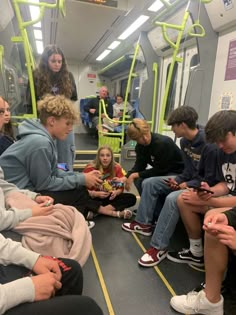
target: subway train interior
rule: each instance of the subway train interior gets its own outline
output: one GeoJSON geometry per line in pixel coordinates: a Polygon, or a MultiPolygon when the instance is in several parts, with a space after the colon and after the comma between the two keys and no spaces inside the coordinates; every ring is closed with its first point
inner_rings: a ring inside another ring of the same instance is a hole
{"type": "MultiPolygon", "coordinates": [[[[135,143],[125,135],[125,129],[131,118],[123,114],[121,128],[117,134],[99,129],[97,135],[84,108],[87,100],[98,95],[100,87],[107,86],[111,100],[118,94],[123,95],[125,104],[130,103],[134,110],[133,118],[142,117],[150,123],[152,131],[167,135],[179,143],[174,134],[166,123],[169,113],[180,106],[184,105],[194,107],[199,115],[198,123],[204,126],[212,115],[222,109],[236,109],[236,0],[52,0],[0,0],[0,94],[9,102],[13,121],[17,133],[17,127],[24,119],[37,117],[37,105],[32,91],[32,106],[27,103],[27,89],[33,87],[33,79],[32,72],[37,66],[44,48],[51,44],[57,45],[64,53],[69,71],[74,75],[79,100],[75,103],[81,117],[74,127],[76,150],[74,165],[74,171],[81,171],[95,156],[100,145],[109,144],[113,149],[116,159],[127,172],[135,163],[135,143]]],[[[189,292],[204,281],[204,268],[199,268],[185,264],[178,264],[165,259],[157,267],[145,268],[138,265],[138,259],[149,247],[150,237],[122,231],[121,226],[124,219],[101,216],[94,218],[95,226],[91,231],[92,241],[91,253],[84,267],[84,294],[90,296],[99,304],[105,315],[139,315],[144,314],[157,315],[178,314],[170,307],[170,300],[172,296],[189,292]]],[[[188,246],[188,237],[180,220],[171,239],[170,250],[175,250],[188,246]]],[[[225,315],[236,315],[235,295],[225,299],[225,315]]],[[[132,210],[137,209],[140,197],[135,187],[131,187],[138,199],[132,210]]]]}

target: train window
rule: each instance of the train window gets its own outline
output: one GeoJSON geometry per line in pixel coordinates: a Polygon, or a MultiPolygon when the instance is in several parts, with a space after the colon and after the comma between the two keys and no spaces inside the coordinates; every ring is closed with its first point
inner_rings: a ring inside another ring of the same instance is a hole
{"type": "Polygon", "coordinates": [[[136,78],[134,78],[132,83],[131,94],[131,102],[132,102],[136,101],[139,97],[140,80],[140,78],[138,77],[136,78]]]}
{"type": "Polygon", "coordinates": [[[193,67],[197,66],[199,63],[199,56],[200,55],[196,54],[192,56],[190,63],[190,69],[193,67]]]}
{"type": "MultiPolygon", "coordinates": [[[[176,87],[177,79],[178,67],[178,63],[176,62],[175,61],[172,78],[168,95],[167,100],[164,117],[164,120],[168,120],[167,119],[170,113],[174,110],[175,106],[176,87]]],[[[169,71],[170,67],[171,64],[169,64],[167,68],[166,81],[167,81],[169,71]]]]}
{"type": "MultiPolygon", "coordinates": [[[[128,81],[128,79],[123,79],[122,81],[121,79],[120,86],[120,94],[124,96],[125,97],[127,87],[128,81]]],[[[130,92],[128,96],[128,102],[130,99],[130,92]]]]}

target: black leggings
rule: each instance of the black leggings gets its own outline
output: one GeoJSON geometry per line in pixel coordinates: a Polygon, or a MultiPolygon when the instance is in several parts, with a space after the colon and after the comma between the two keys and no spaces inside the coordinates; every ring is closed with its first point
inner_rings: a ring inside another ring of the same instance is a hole
{"type": "MultiPolygon", "coordinates": [[[[29,303],[24,303],[9,310],[4,314],[13,315],[49,315],[53,314],[62,315],[68,314],[73,315],[81,314],[82,315],[102,315],[103,313],[97,304],[90,298],[81,296],[83,287],[83,276],[81,266],[75,261],[70,259],[60,258],[58,259],[50,257],[47,258],[57,260],[62,273],[61,283],[62,281],[62,288],[56,292],[56,296],[48,300],[29,303]]],[[[24,267],[14,265],[4,266],[0,265],[0,275],[1,285],[29,275],[31,271],[24,267]]]]}
{"type": "Polygon", "coordinates": [[[65,296],[58,296],[48,300],[31,303],[25,303],[15,307],[3,314],[10,315],[54,315],[52,314],[59,315],[67,315],[65,314],[72,315],[102,315],[103,313],[99,306],[97,305],[95,301],[88,297],[84,296],[70,295],[65,296]]]}
{"type": "MultiPolygon", "coordinates": [[[[102,204],[102,206],[112,205],[115,209],[116,211],[120,211],[133,206],[136,202],[136,197],[134,194],[128,193],[121,193],[121,194],[115,197],[115,199],[111,200],[109,200],[109,197],[104,199],[94,198],[94,200],[97,200],[101,202],[102,204]]],[[[94,210],[93,212],[95,212],[94,210]]]]}
{"type": "Polygon", "coordinates": [[[53,198],[55,204],[57,203],[61,203],[61,204],[73,206],[84,215],[85,219],[87,217],[88,211],[97,212],[99,208],[102,204],[101,200],[93,199],[90,196],[86,188],[81,186],[79,189],[70,190],[64,191],[47,191],[49,190],[38,191],[40,194],[49,196],[53,198]]]}

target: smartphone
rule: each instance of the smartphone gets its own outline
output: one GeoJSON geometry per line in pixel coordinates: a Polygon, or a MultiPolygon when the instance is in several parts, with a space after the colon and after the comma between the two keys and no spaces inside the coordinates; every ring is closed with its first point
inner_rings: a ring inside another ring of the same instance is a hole
{"type": "Polygon", "coordinates": [[[108,173],[104,174],[101,178],[103,180],[104,180],[110,176],[110,173],[108,173]]]}
{"type": "Polygon", "coordinates": [[[206,192],[212,194],[214,194],[214,192],[208,189],[198,186],[191,185],[193,186],[189,186],[187,187],[192,188],[198,191],[199,192],[206,192]]]}
{"type": "Polygon", "coordinates": [[[171,183],[170,182],[170,180],[168,179],[163,179],[163,181],[167,184],[171,183]]]}
{"type": "Polygon", "coordinates": [[[214,194],[214,192],[208,189],[200,187],[195,188],[197,191],[202,192],[206,192],[212,194],[214,194]]]}

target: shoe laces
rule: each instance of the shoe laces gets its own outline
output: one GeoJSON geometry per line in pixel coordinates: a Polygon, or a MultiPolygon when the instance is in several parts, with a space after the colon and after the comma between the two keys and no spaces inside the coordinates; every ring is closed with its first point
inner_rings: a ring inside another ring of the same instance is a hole
{"type": "Polygon", "coordinates": [[[159,250],[153,247],[149,248],[151,249],[148,249],[146,253],[152,257],[152,258],[155,257],[155,259],[158,251],[159,250]]]}
{"type": "Polygon", "coordinates": [[[190,250],[188,249],[183,248],[182,250],[177,253],[181,254],[185,254],[190,252],[190,250]]]}
{"type": "Polygon", "coordinates": [[[201,296],[202,291],[198,292],[192,291],[188,293],[186,297],[187,302],[187,306],[188,305],[193,308],[196,313],[200,313],[199,312],[201,309],[201,296]]]}

